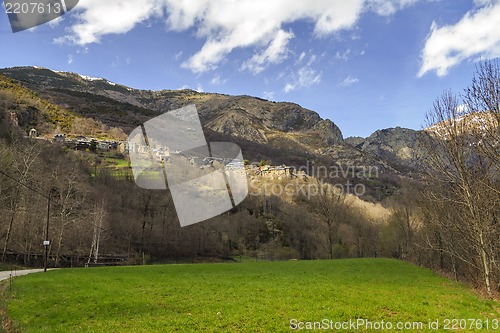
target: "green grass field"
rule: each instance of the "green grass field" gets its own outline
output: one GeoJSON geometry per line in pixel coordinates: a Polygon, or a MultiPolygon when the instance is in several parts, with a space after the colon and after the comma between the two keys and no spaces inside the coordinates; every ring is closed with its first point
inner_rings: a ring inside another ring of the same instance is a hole
{"type": "MultiPolygon", "coordinates": [[[[4,287],[8,315],[22,332],[291,332],[291,322],[318,322],[327,319],[338,322],[360,319],[396,324],[410,322],[440,321],[441,332],[446,319],[482,319],[483,326],[490,325],[490,330],[496,319],[500,319],[500,304],[495,301],[480,299],[469,288],[440,277],[429,270],[416,267],[407,263],[389,259],[358,259],[354,260],[267,262],[253,262],[222,264],[199,264],[67,269],[29,275],[15,279],[12,294],[4,287]]],[[[358,332],[380,331],[360,328],[356,330],[350,329],[337,331],[358,332]]],[[[466,328],[465,332],[480,331],[466,328]]],[[[409,331],[431,331],[417,329],[409,331]]]]}
{"type": "MultiPolygon", "coordinates": [[[[129,161],[126,159],[120,158],[106,157],[102,159],[101,163],[97,169],[99,173],[104,170],[114,177],[118,178],[132,175],[132,170],[130,166],[129,161]]],[[[90,170],[91,177],[95,177],[95,172],[96,170],[93,166],[90,170]]]]}
{"type": "Polygon", "coordinates": [[[129,162],[127,159],[113,158],[109,158],[109,157],[104,159],[104,163],[109,166],[117,169],[122,168],[130,168],[129,162]]]}

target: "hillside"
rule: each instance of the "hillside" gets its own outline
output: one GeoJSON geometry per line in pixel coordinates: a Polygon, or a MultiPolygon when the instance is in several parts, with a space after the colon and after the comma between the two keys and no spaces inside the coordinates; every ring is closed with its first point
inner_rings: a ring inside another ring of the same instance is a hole
{"type": "MultiPolygon", "coordinates": [[[[273,102],[249,96],[233,96],[209,93],[200,93],[190,90],[169,90],[155,91],[135,89],[111,82],[103,78],[94,78],[74,73],[58,72],[38,67],[17,67],[0,70],[0,74],[10,78],[12,82],[64,113],[72,116],[66,120],[50,119],[51,126],[45,126],[43,120],[29,124],[48,136],[58,125],[63,132],[74,130],[74,119],[89,119],[109,128],[119,128],[126,134],[141,123],[166,111],[194,103],[198,109],[207,139],[233,141],[242,147],[245,158],[254,161],[265,160],[273,164],[283,164],[309,167],[313,173],[311,165],[341,168],[376,168],[382,177],[376,182],[367,182],[369,188],[393,186],[394,180],[412,170],[416,166],[413,161],[421,132],[401,128],[378,131],[368,138],[356,141],[344,140],[341,130],[330,119],[323,119],[315,112],[289,102],[273,102]],[[384,178],[392,178],[389,186],[384,178]]],[[[349,177],[344,176],[329,180],[333,182],[344,181],[349,177]]],[[[21,127],[26,131],[28,125],[23,123],[21,127]]]]}
{"type": "Polygon", "coordinates": [[[367,138],[350,138],[346,139],[347,143],[362,151],[371,155],[376,156],[388,162],[393,167],[398,170],[407,171],[413,170],[417,167],[419,160],[423,153],[422,143],[424,139],[428,137],[424,131],[418,131],[399,127],[386,129],[378,130],[367,138]]]}
{"type": "Polygon", "coordinates": [[[120,124],[129,126],[143,120],[141,116],[150,117],[163,112],[190,104],[196,104],[203,122],[206,127],[218,132],[265,144],[278,132],[293,133],[297,132],[308,135],[310,144],[337,144],[343,141],[342,134],[339,128],[329,120],[322,120],[317,113],[292,103],[275,103],[247,96],[234,96],[199,93],[189,90],[174,91],[170,90],[154,91],[137,90],[113,83],[105,79],[93,78],[73,73],[57,72],[37,67],[20,67],[0,70],[0,73],[17,80],[23,85],[37,92],[42,96],[59,105],[65,105],[74,112],[88,116],[97,116],[109,125],[120,124]],[[126,114],[135,116],[135,119],[122,119],[126,114]],[[113,110],[109,110],[110,104],[114,106],[113,110]],[[111,113],[115,118],[108,117],[111,113]],[[82,105],[78,106],[76,99],[82,105]]]}
{"type": "Polygon", "coordinates": [[[500,120],[497,113],[484,111],[482,112],[473,112],[453,118],[441,121],[424,129],[442,139],[449,139],[452,132],[455,132],[459,134],[463,134],[465,133],[474,135],[483,136],[487,133],[498,133],[498,129],[500,128],[500,120]]]}
{"type": "Polygon", "coordinates": [[[3,126],[11,125],[14,130],[25,134],[32,128],[36,128],[42,135],[51,136],[56,132],[64,133],[75,136],[80,135],[90,135],[98,137],[102,137],[118,139],[122,139],[126,136],[120,128],[111,127],[104,124],[98,119],[88,118],[69,109],[67,105],[58,105],[53,103],[49,100],[39,96],[38,93],[19,84],[15,81],[0,74],[0,113],[3,126]]]}

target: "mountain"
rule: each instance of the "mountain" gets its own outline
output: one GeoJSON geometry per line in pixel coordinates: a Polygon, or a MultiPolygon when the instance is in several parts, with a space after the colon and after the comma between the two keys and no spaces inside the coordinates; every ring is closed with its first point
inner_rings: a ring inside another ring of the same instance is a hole
{"type": "Polygon", "coordinates": [[[343,141],[341,130],[331,121],[321,119],[317,113],[292,103],[275,103],[248,96],[234,96],[198,93],[191,90],[169,90],[155,91],[134,89],[114,83],[102,78],[96,78],[68,72],[57,72],[38,67],[18,67],[0,70],[0,74],[13,78],[42,96],[59,105],[65,105],[76,113],[99,118],[110,125],[121,125],[127,128],[144,120],[142,116],[152,116],[190,104],[196,104],[204,125],[214,131],[266,144],[278,132],[312,134],[310,139],[317,138],[314,143],[337,144],[343,141]],[[128,113],[130,117],[120,124],[120,119],[128,113]],[[95,106],[93,113],[87,105],[95,106]],[[105,114],[111,114],[114,118],[109,118],[105,114]],[[114,104],[114,108],[108,104],[114,104]]]}
{"type": "Polygon", "coordinates": [[[415,169],[419,163],[419,159],[423,154],[423,141],[427,136],[426,131],[418,131],[399,127],[386,129],[378,130],[367,138],[363,138],[355,137],[346,139],[346,143],[351,145],[357,149],[386,161],[394,168],[401,171],[410,171],[415,169]]]}
{"type": "MultiPolygon", "coordinates": [[[[190,90],[165,90],[157,91],[133,89],[110,81],[104,78],[96,78],[69,72],[59,72],[39,67],[15,67],[0,70],[0,80],[7,81],[32,94],[66,116],[61,118],[39,119],[24,125],[23,130],[35,127],[42,134],[50,135],[57,126],[64,132],[83,132],[86,126],[75,126],[75,123],[94,122],[89,128],[103,127],[120,130],[127,134],[138,125],[164,112],[191,104],[196,104],[207,139],[211,141],[231,141],[240,145],[246,158],[253,161],[266,160],[273,164],[283,164],[299,166],[320,165],[359,169],[376,168],[379,173],[390,178],[402,176],[414,168],[413,157],[419,152],[418,141],[423,132],[400,128],[381,130],[366,138],[351,138],[344,140],[342,132],[334,122],[328,119],[323,119],[315,112],[289,102],[273,102],[250,96],[233,96],[211,93],[201,93],[190,90]]],[[[369,186],[380,187],[381,180],[364,179],[369,186]]],[[[350,176],[340,176],[342,182],[350,176]]]]}
{"type": "Polygon", "coordinates": [[[135,89],[111,82],[103,78],[95,78],[73,73],[54,71],[39,67],[14,67],[0,70],[0,74],[15,80],[22,86],[35,92],[38,96],[79,116],[97,120],[110,127],[119,127],[126,133],[145,121],[164,112],[190,104],[196,104],[202,123],[210,136],[231,136],[244,145],[254,144],[265,145],[275,151],[257,156],[272,160],[277,158],[281,163],[284,156],[306,160],[316,151],[326,147],[343,144],[342,132],[332,121],[323,119],[315,112],[293,103],[276,103],[248,96],[233,96],[218,94],[199,93],[191,90],[169,90],[155,91],[135,89]]]}
{"type": "Polygon", "coordinates": [[[481,111],[483,112],[473,112],[460,116],[441,121],[424,129],[427,131],[442,139],[449,139],[450,135],[462,134],[477,135],[478,137],[482,137],[489,133],[498,133],[498,129],[500,126],[500,120],[495,112],[481,111]]]}
{"type": "Polygon", "coordinates": [[[41,134],[53,134],[57,131],[76,136],[79,135],[90,135],[95,137],[104,138],[124,139],[127,138],[121,128],[107,126],[98,119],[87,118],[77,114],[67,108],[68,105],[60,105],[53,103],[49,100],[42,97],[36,92],[21,85],[16,81],[0,74],[0,117],[3,125],[10,123],[12,130],[25,133],[32,128],[36,128],[41,134]]]}

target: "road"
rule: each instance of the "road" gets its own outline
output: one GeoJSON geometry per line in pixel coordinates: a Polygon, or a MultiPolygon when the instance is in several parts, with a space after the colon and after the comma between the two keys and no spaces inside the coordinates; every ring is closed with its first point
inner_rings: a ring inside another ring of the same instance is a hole
{"type": "MultiPolygon", "coordinates": [[[[43,269],[32,269],[30,270],[16,270],[12,271],[12,275],[15,276],[19,276],[28,274],[33,273],[43,272],[43,269]]],[[[11,271],[0,271],[0,281],[4,280],[9,279],[10,275],[11,275],[11,271]]]]}

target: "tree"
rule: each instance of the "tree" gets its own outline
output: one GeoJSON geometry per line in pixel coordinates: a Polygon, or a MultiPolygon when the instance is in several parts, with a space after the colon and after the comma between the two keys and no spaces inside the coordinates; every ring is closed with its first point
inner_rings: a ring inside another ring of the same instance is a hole
{"type": "Polygon", "coordinates": [[[480,112],[482,116],[479,120],[481,121],[481,126],[472,126],[470,129],[472,135],[480,141],[478,148],[495,166],[497,170],[500,170],[500,156],[499,152],[500,134],[500,68],[498,60],[481,63],[476,69],[476,73],[470,86],[466,88],[462,96],[464,101],[465,108],[469,113],[480,112]]]}
{"type": "Polygon", "coordinates": [[[55,229],[55,263],[57,267],[59,264],[64,245],[64,241],[68,232],[77,227],[78,222],[85,220],[87,213],[85,206],[85,201],[89,191],[85,181],[89,176],[83,172],[81,162],[77,157],[69,154],[65,155],[60,153],[55,152],[51,160],[50,169],[50,179],[55,193],[54,207],[53,211],[58,215],[52,224],[53,229],[55,229]]]}
{"type": "Polygon", "coordinates": [[[416,254],[416,239],[418,232],[421,228],[421,218],[418,205],[418,197],[417,184],[406,181],[402,181],[400,191],[394,195],[388,200],[392,213],[388,221],[387,229],[388,227],[394,235],[394,239],[397,243],[397,249],[395,250],[397,254],[397,258],[405,260],[415,259],[413,255],[416,254]]]}
{"type": "Polygon", "coordinates": [[[90,152],[91,152],[95,153],[97,150],[97,142],[96,140],[92,140],[90,143],[90,147],[89,148],[90,152]]]}
{"type": "Polygon", "coordinates": [[[446,208],[432,221],[427,221],[452,233],[458,240],[457,244],[444,248],[438,244],[433,244],[438,251],[448,250],[451,256],[465,263],[472,269],[476,269],[481,273],[484,286],[489,295],[492,295],[495,281],[499,284],[498,251],[500,205],[498,198],[500,193],[499,168],[498,162],[500,158],[498,135],[500,90],[500,71],[497,62],[487,62],[477,67],[477,73],[470,87],[466,89],[462,99],[450,92],[446,92],[434,102],[433,108],[427,115],[427,125],[435,129],[435,134],[427,141],[427,153],[431,167],[427,174],[427,195],[430,200],[443,203],[446,208]]]}
{"type": "Polygon", "coordinates": [[[101,198],[97,198],[94,204],[93,219],[93,238],[89,256],[87,263],[88,265],[93,258],[94,263],[98,263],[99,249],[103,231],[107,230],[105,229],[105,219],[107,214],[105,206],[105,201],[101,198]]]}
{"type": "Polygon", "coordinates": [[[321,215],[321,220],[326,230],[325,246],[330,259],[334,259],[334,247],[336,235],[339,227],[341,223],[345,218],[346,213],[351,205],[346,195],[342,193],[339,189],[328,183],[323,183],[322,181],[316,180],[316,193],[308,193],[311,198],[311,203],[316,212],[321,215]]]}
{"type": "Polygon", "coordinates": [[[23,197],[25,190],[22,184],[28,184],[32,182],[32,175],[39,158],[40,150],[37,145],[20,145],[17,143],[11,147],[11,151],[4,156],[5,160],[10,160],[12,164],[7,166],[20,183],[11,184],[11,189],[9,191],[9,215],[2,255],[2,261],[5,261],[8,248],[10,243],[16,217],[19,212],[19,206],[23,197]]]}

